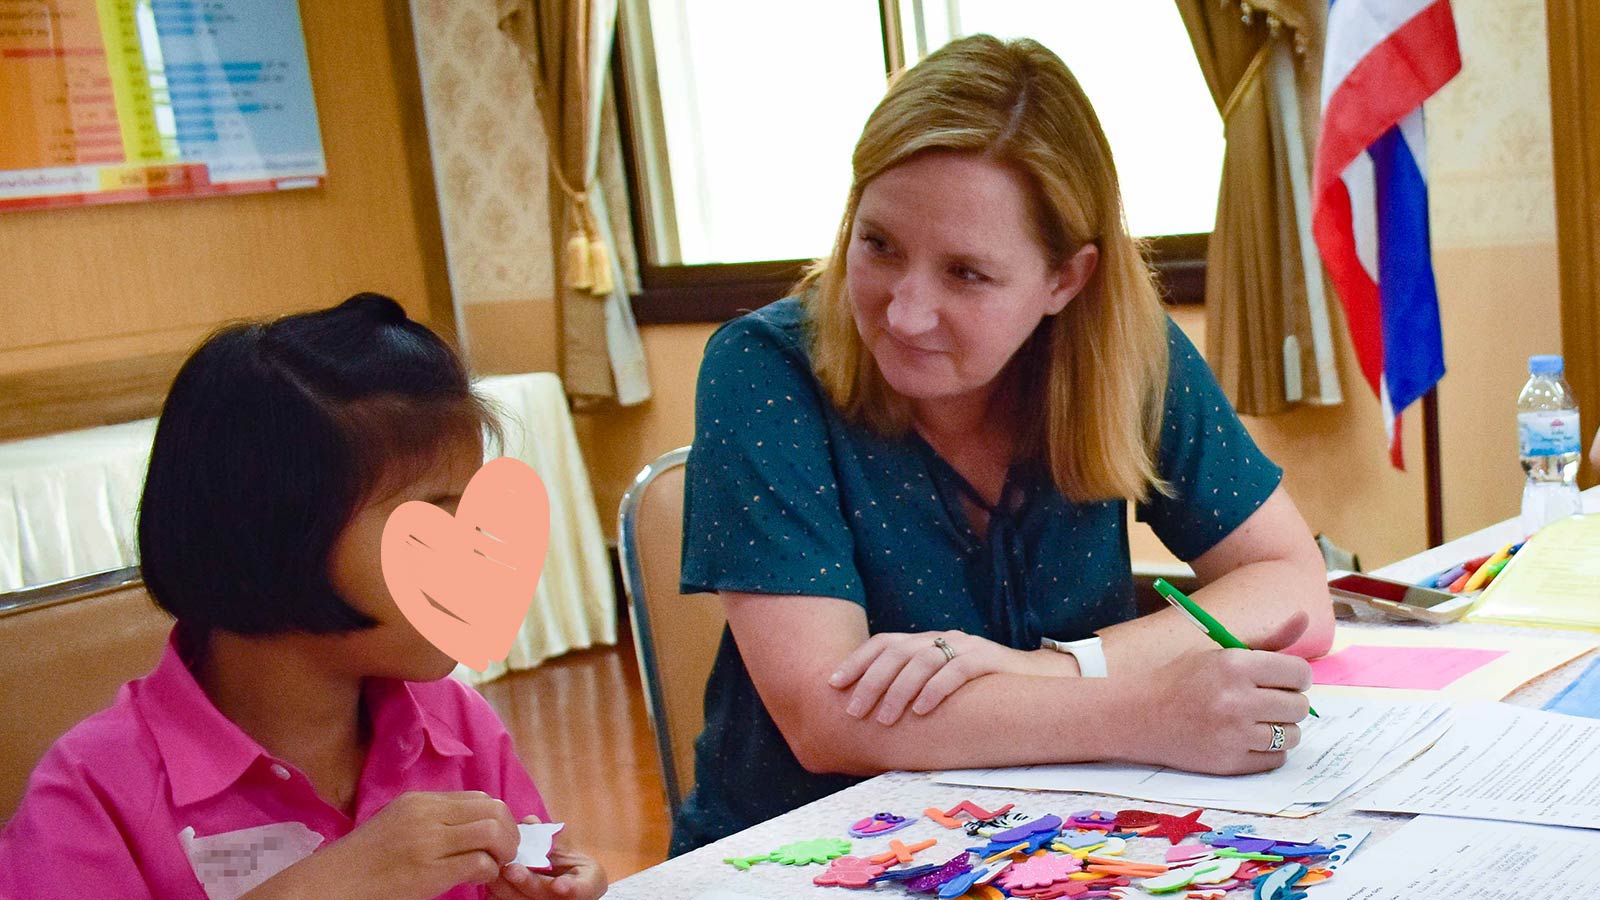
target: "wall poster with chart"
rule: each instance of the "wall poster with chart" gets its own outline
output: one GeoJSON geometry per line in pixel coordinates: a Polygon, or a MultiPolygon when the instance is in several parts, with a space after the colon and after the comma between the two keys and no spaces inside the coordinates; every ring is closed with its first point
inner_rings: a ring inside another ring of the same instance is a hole
{"type": "Polygon", "coordinates": [[[297,0],[0,0],[0,210],[268,191],[323,185],[326,169],[297,0]]]}

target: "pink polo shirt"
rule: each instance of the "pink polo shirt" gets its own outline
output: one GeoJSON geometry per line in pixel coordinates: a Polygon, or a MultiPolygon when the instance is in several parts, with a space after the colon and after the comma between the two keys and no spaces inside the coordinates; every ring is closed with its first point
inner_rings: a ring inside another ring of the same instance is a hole
{"type": "MultiPolygon", "coordinates": [[[[152,673],[122,687],[113,706],[82,721],[54,744],[33,772],[21,806],[0,835],[0,898],[11,900],[110,898],[177,900],[232,900],[291,863],[351,832],[403,792],[479,790],[504,801],[518,820],[531,814],[549,820],[540,795],[515,754],[510,737],[490,706],[472,688],[448,678],[430,684],[372,679],[364,690],[374,739],[358,786],[354,819],[321,800],[302,771],[274,757],[212,705],[170,641],[152,673]]],[[[450,900],[483,899],[485,888],[464,884],[441,896],[450,900]]]]}

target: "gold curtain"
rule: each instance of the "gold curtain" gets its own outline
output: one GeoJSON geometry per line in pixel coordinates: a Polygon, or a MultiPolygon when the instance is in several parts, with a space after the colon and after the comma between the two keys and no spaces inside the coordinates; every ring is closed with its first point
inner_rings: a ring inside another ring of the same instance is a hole
{"type": "Polygon", "coordinates": [[[561,374],[569,396],[579,405],[611,400],[627,406],[649,399],[650,391],[643,350],[626,288],[633,275],[619,263],[610,207],[618,201],[597,183],[597,170],[603,155],[602,146],[617,141],[606,77],[617,18],[617,0],[498,0],[499,30],[514,42],[529,65],[549,151],[550,212],[554,260],[561,374]]]}
{"type": "Polygon", "coordinates": [[[1309,238],[1309,176],[1320,109],[1320,61],[1327,6],[1325,0],[1176,0],[1204,75],[1223,119],[1226,143],[1215,225],[1208,246],[1206,292],[1206,356],[1239,413],[1262,416],[1283,412],[1300,403],[1326,405],[1341,402],[1328,301],[1320,264],[1309,238]]]}

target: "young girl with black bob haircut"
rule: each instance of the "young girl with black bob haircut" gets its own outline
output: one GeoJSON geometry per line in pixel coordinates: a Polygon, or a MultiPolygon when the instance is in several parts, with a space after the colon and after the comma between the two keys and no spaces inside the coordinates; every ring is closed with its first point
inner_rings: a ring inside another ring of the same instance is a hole
{"type": "Polygon", "coordinates": [[[517,822],[546,819],[546,808],[493,710],[471,689],[447,676],[455,665],[406,621],[385,586],[380,563],[381,534],[390,512],[407,500],[425,500],[451,512],[483,459],[483,432],[495,423],[451,349],[388,297],[361,293],[333,309],[225,328],[203,343],[177,374],[158,424],[137,524],[144,579],[155,601],[178,620],[164,655],[152,673],[123,687],[112,706],[77,725],[57,742],[35,769],[20,807],[0,837],[0,897],[192,900],[299,898],[555,898],[589,900],[605,893],[606,879],[593,859],[557,849],[548,876],[511,863],[518,846],[517,822]]]}

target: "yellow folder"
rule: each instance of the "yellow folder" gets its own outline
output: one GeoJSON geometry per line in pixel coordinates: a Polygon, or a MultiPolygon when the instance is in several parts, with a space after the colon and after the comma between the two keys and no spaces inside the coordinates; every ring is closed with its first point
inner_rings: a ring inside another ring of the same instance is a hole
{"type": "Polygon", "coordinates": [[[1479,622],[1600,631],[1600,513],[1570,517],[1550,524],[1533,535],[1485,591],[1468,619],[1479,622]]]}

